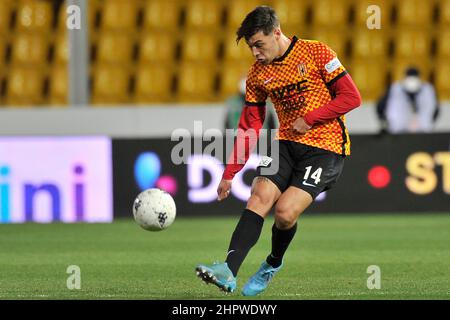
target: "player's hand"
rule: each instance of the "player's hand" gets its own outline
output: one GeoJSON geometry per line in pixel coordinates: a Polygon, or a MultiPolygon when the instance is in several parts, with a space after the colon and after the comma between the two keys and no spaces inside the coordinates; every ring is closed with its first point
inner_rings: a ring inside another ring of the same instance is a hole
{"type": "Polygon", "coordinates": [[[220,183],[219,184],[217,191],[218,195],[218,201],[221,201],[229,196],[231,189],[232,180],[228,180],[222,179],[220,183]]]}
{"type": "Polygon", "coordinates": [[[309,126],[301,116],[300,118],[296,119],[293,124],[292,127],[292,129],[297,133],[304,134],[313,126],[309,126]]]}

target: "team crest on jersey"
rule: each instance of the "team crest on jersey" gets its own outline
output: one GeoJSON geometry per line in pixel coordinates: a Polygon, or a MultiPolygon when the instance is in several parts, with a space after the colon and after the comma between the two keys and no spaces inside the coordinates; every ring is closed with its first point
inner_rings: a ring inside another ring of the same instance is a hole
{"type": "Polygon", "coordinates": [[[300,63],[298,66],[298,71],[300,75],[300,76],[304,77],[306,76],[308,72],[307,67],[305,63],[300,63]]]}

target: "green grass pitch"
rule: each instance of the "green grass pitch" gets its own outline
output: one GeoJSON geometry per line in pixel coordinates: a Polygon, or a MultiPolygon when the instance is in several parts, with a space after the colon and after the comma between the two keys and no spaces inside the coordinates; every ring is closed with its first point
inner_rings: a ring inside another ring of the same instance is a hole
{"type": "MultiPolygon", "coordinates": [[[[260,240],[250,253],[240,270],[237,292],[226,295],[213,285],[205,285],[195,275],[194,268],[199,263],[207,263],[222,260],[226,253],[230,236],[239,217],[227,218],[178,218],[170,228],[162,232],[150,232],[142,230],[131,219],[119,220],[111,224],[44,224],[0,225],[0,299],[249,299],[241,296],[239,290],[270,251],[270,230],[273,220],[267,218],[260,240]],[[81,290],[68,290],[66,283],[69,276],[66,272],[69,265],[78,265],[81,270],[81,290]]],[[[426,213],[422,214],[370,215],[316,215],[307,213],[300,218],[298,232],[285,257],[285,267],[275,277],[267,291],[255,299],[450,299],[450,215],[426,213]],[[367,286],[367,267],[375,264],[381,268],[381,288],[369,290],[367,286]]]]}

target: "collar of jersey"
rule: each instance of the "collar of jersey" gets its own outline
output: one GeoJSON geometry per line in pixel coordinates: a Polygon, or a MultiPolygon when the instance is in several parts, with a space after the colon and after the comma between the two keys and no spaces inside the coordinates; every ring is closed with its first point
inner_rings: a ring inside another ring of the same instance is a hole
{"type": "Polygon", "coordinates": [[[273,62],[282,62],[288,55],[293,48],[298,39],[296,36],[293,36],[293,37],[290,44],[288,48],[282,56],[273,60],[273,62]]]}

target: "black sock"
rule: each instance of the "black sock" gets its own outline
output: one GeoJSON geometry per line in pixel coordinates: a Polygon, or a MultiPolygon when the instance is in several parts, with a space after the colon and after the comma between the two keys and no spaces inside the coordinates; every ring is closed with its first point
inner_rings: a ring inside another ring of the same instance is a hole
{"type": "Polygon", "coordinates": [[[236,276],[242,263],[249,251],[256,243],[261,233],[264,221],[264,218],[252,211],[247,209],[245,209],[242,214],[240,219],[233,233],[230,243],[227,257],[225,262],[227,263],[234,276],[236,276]]]}
{"type": "Polygon", "coordinates": [[[266,262],[275,268],[279,267],[281,265],[284,254],[286,251],[297,230],[297,223],[291,228],[286,230],[282,230],[278,229],[274,223],[272,230],[272,250],[271,254],[267,257],[266,262]]]}

